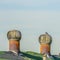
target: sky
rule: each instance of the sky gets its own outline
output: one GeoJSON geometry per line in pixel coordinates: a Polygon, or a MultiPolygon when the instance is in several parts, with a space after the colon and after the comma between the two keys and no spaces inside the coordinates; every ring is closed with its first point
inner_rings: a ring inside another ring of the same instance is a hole
{"type": "Polygon", "coordinates": [[[60,0],[0,0],[0,51],[8,51],[9,49],[9,45],[7,37],[7,33],[9,30],[13,30],[15,29],[21,31],[22,37],[21,42],[20,40],[21,45],[20,43],[21,46],[20,47],[21,51],[32,51],[40,53],[38,52],[40,52],[39,48],[40,50],[40,45],[38,41],[38,39],[40,35],[46,33],[44,32],[48,32],[52,37],[51,52],[51,54],[59,54],[60,52],[60,46],[59,48],[60,42],[60,0]]]}

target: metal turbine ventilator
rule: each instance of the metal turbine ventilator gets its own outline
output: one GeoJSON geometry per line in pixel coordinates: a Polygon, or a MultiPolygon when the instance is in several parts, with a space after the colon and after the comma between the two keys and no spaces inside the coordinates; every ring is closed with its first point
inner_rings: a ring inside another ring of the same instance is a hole
{"type": "Polygon", "coordinates": [[[7,36],[7,37],[9,41],[9,51],[13,52],[14,53],[18,54],[20,50],[20,44],[21,36],[21,32],[17,30],[10,30],[12,31],[8,31],[7,36]]]}

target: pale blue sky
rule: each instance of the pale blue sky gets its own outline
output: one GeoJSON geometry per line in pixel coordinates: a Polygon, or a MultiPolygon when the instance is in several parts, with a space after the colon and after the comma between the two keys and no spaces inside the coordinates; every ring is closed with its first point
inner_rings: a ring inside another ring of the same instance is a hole
{"type": "Polygon", "coordinates": [[[7,33],[9,30],[15,29],[20,30],[22,34],[21,45],[21,50],[24,51],[28,50],[29,52],[29,50],[37,52],[39,52],[39,46],[38,37],[42,34],[46,32],[47,32],[51,35],[53,39],[51,47],[52,48],[51,51],[52,54],[58,54],[60,51],[60,46],[59,48],[60,42],[60,0],[41,0],[43,1],[39,0],[1,0],[0,3],[0,41],[1,39],[0,46],[0,50],[8,50],[8,46],[9,48],[8,44],[7,33]]]}
{"type": "Polygon", "coordinates": [[[38,10],[42,9],[41,10],[43,9],[44,11],[44,9],[49,10],[58,10],[59,9],[60,10],[59,6],[60,8],[60,0],[1,0],[0,3],[0,9],[10,9],[8,10],[15,9],[19,10],[23,9],[26,10],[24,9],[29,10],[33,10],[31,9],[36,10],[40,9],[38,10]]]}

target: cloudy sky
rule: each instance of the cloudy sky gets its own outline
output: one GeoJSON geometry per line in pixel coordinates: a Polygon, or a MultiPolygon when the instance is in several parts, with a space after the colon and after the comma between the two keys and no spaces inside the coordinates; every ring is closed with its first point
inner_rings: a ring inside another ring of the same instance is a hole
{"type": "Polygon", "coordinates": [[[60,42],[60,0],[0,0],[0,51],[3,50],[9,50],[7,35],[7,32],[10,30],[16,29],[20,31],[21,31],[22,35],[21,44],[21,50],[24,51],[34,51],[39,53],[40,52],[39,49],[40,46],[38,40],[39,36],[44,33],[47,32],[52,36],[53,40],[51,46],[51,53],[54,54],[59,54],[60,52],[60,46],[59,48],[60,42]]]}

